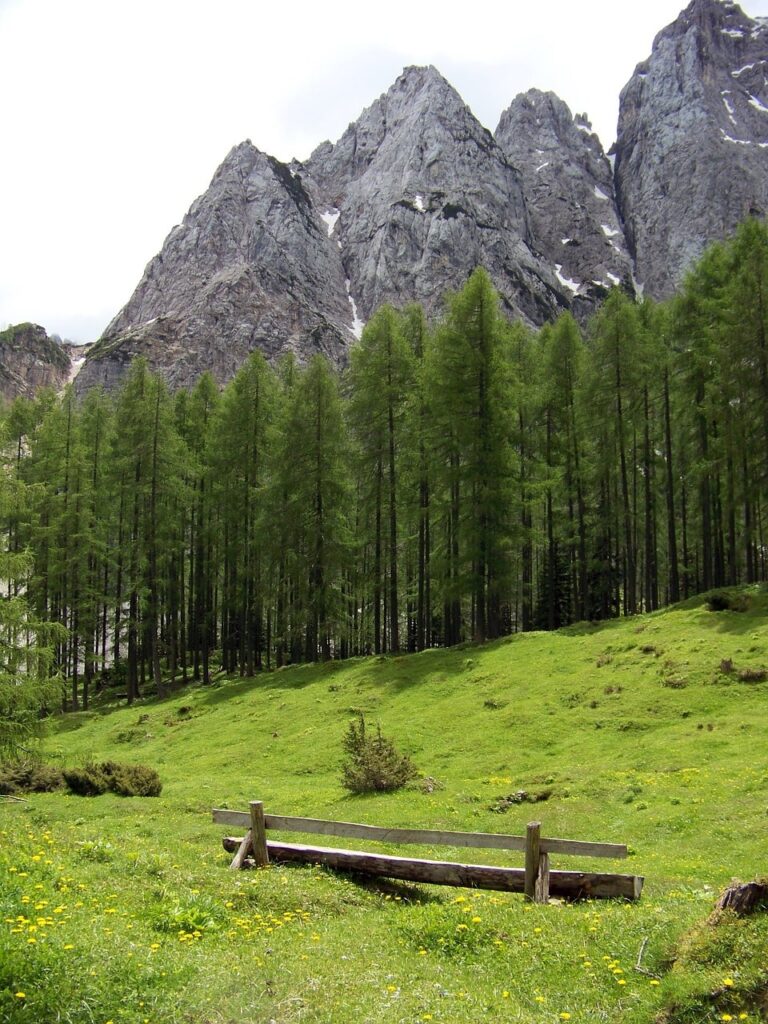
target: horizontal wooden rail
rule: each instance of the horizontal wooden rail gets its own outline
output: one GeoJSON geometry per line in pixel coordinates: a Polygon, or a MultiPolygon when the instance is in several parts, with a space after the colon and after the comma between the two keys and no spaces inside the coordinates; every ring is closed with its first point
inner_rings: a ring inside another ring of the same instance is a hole
{"type": "MultiPolygon", "coordinates": [[[[391,828],[329,820],[264,814],[265,829],[277,829],[290,832],[316,834],[394,843],[412,844],[526,851],[526,838],[501,834],[391,828]]],[[[626,858],[628,853],[626,845],[600,843],[541,837],[539,845],[540,854],[556,853],[591,857],[626,858]]],[[[213,809],[213,821],[218,824],[251,827],[251,813],[225,809],[213,809]]]]}
{"type": "MultiPolygon", "coordinates": [[[[526,870],[521,868],[507,868],[418,859],[332,848],[267,841],[269,862],[291,862],[319,864],[339,870],[382,876],[408,881],[456,886],[472,887],[523,894],[526,888],[526,870]]],[[[569,871],[549,871],[549,895],[570,900],[584,898],[620,898],[635,900],[640,898],[644,879],[640,876],[569,871]]],[[[238,850],[242,842],[239,838],[228,837],[224,841],[224,847],[231,852],[238,850]]]]}

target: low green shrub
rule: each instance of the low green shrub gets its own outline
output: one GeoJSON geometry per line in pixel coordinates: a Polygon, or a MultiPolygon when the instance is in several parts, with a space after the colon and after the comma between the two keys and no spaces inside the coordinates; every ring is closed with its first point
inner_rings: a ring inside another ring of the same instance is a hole
{"type": "Polygon", "coordinates": [[[100,766],[93,764],[87,764],[82,767],[64,769],[63,776],[68,789],[74,794],[82,796],[96,796],[106,792],[110,786],[100,766]]]}
{"type": "Polygon", "coordinates": [[[162,783],[156,770],[144,765],[119,765],[119,771],[112,776],[112,790],[122,796],[159,796],[162,790],[162,783]]]}
{"type": "Polygon", "coordinates": [[[41,792],[51,792],[60,788],[63,784],[62,772],[57,768],[36,760],[25,760],[27,761],[11,762],[0,765],[0,795],[13,795],[18,793],[41,792]]]}
{"type": "Polygon", "coordinates": [[[162,790],[162,784],[156,770],[144,765],[126,765],[108,761],[99,763],[88,763],[80,768],[65,769],[63,775],[66,785],[74,794],[84,796],[97,796],[109,791],[125,796],[159,796],[162,790]]]}

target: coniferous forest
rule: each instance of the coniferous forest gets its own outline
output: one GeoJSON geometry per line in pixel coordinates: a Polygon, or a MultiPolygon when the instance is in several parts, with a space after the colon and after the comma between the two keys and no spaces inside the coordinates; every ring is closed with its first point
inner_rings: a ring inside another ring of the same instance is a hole
{"type": "Polygon", "coordinates": [[[768,228],[747,220],[732,240],[710,247],[673,300],[636,303],[615,288],[583,332],[569,313],[537,332],[507,320],[487,274],[479,268],[460,292],[447,298],[443,317],[429,325],[420,307],[382,308],[370,319],[341,376],[319,355],[302,369],[288,360],[273,369],[256,353],[223,390],[207,375],[190,391],[171,394],[141,360],[133,364],[120,393],[51,394],[13,402],[1,414],[3,471],[0,475],[4,606],[0,639],[20,665],[28,642],[65,681],[64,708],[86,707],[96,687],[115,682],[131,701],[148,690],[164,694],[170,680],[208,682],[218,670],[246,675],[302,661],[422,649],[652,610],[711,588],[765,579],[768,502],[768,228]]]}

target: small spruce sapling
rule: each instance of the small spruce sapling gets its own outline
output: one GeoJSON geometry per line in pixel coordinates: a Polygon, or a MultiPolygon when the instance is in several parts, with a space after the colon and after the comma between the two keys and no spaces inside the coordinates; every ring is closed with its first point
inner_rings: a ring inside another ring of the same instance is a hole
{"type": "Polygon", "coordinates": [[[342,767],[342,785],[352,793],[390,792],[401,788],[416,775],[416,769],[409,757],[398,752],[391,741],[382,735],[379,724],[374,735],[367,731],[364,717],[361,713],[357,720],[351,721],[343,741],[343,746],[348,756],[342,767]]]}

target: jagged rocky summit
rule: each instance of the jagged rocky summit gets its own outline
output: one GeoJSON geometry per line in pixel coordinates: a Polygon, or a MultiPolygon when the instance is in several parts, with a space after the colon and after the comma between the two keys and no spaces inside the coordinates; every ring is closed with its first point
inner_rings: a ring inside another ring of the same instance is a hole
{"type": "Polygon", "coordinates": [[[628,244],[635,260],[636,276],[655,299],[668,297],[709,242],[729,235],[746,216],[765,216],[768,203],[768,19],[747,17],[737,4],[721,0],[693,0],[675,22],[656,36],[650,58],[639,65],[621,95],[616,152],[616,190],[628,244]]]}
{"type": "Polygon", "coordinates": [[[510,162],[520,170],[534,246],[554,268],[558,281],[570,294],[570,304],[576,314],[588,315],[611,287],[619,285],[631,290],[633,271],[616,202],[611,165],[586,115],[573,116],[567,105],[554,94],[533,89],[518,96],[501,117],[495,136],[510,162]]]}
{"type": "Polygon", "coordinates": [[[383,303],[421,302],[429,314],[436,312],[446,292],[459,287],[478,264],[487,267],[510,313],[538,325],[570,305],[570,293],[552,266],[535,251],[519,172],[437,69],[411,67],[351,125],[336,144],[321,144],[305,164],[284,165],[246,142],[232,149],[211,183],[148,266],[130,302],[109,325],[78,378],[78,387],[117,384],[134,355],[143,355],[175,386],[187,385],[209,368],[221,382],[231,378],[251,350],[259,349],[271,358],[293,351],[302,362],[318,351],[342,365],[365,320],[383,303]]]}
{"type": "Polygon", "coordinates": [[[0,399],[11,400],[18,396],[31,397],[38,389],[46,387],[58,390],[69,381],[72,368],[70,353],[64,345],[48,335],[43,327],[29,322],[11,326],[0,332],[0,399]]]}
{"type": "Polygon", "coordinates": [[[334,143],[323,142],[304,163],[283,164],[245,141],[229,153],[210,184],[146,269],[137,289],[92,350],[76,382],[80,391],[96,384],[115,387],[134,356],[141,355],[175,387],[189,386],[207,369],[222,383],[231,378],[251,350],[261,350],[271,361],[290,351],[303,363],[319,351],[341,366],[364,323],[384,301],[401,306],[414,299],[435,315],[446,292],[458,288],[478,264],[487,268],[509,315],[538,326],[568,308],[583,321],[615,284],[660,298],[668,296],[709,241],[728,235],[747,214],[765,212],[768,162],[768,29],[729,1],[695,0],[656,38],[650,59],[639,66],[622,93],[614,169],[585,115],[574,116],[555,94],[531,90],[513,100],[492,136],[434,67],[410,67],[334,143]]]}

